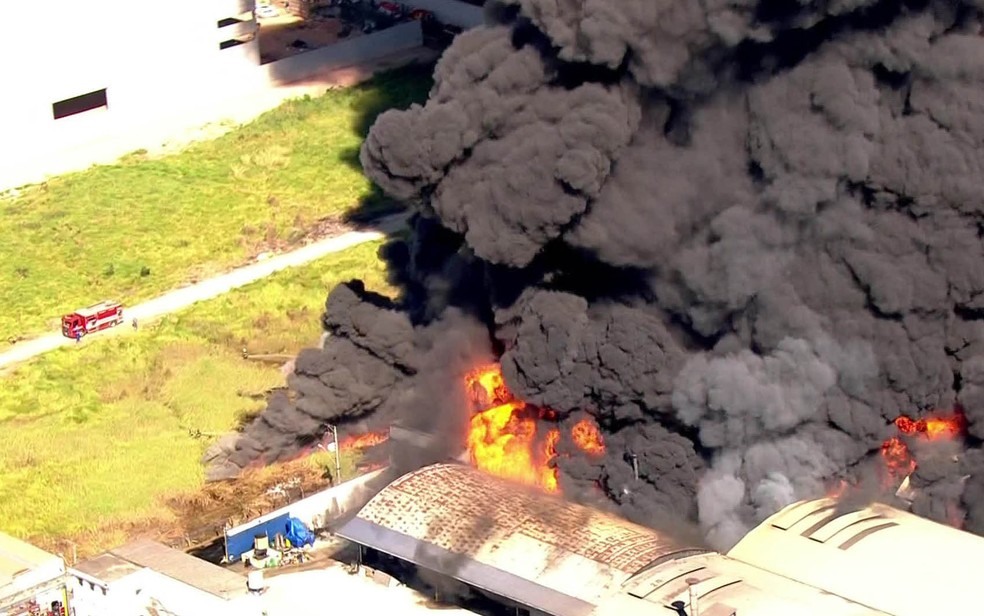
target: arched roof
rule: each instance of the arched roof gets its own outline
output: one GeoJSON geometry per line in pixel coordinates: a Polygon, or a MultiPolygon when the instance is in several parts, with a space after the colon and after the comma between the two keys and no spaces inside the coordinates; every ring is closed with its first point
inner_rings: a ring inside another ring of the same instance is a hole
{"type": "MultiPolygon", "coordinates": [[[[622,587],[623,592],[605,601],[592,616],[670,616],[675,613],[671,605],[678,600],[691,607],[691,599],[698,605],[700,616],[890,616],[871,608],[714,552],[684,556],[656,564],[633,577],[622,587]]],[[[692,616],[695,611],[691,608],[686,611],[692,616]]]]}
{"type": "Polygon", "coordinates": [[[390,484],[365,505],[358,515],[336,532],[341,536],[455,578],[482,589],[551,614],[586,614],[647,564],[685,549],[657,532],[604,513],[492,477],[472,467],[456,464],[436,464],[405,475],[390,484]]]}
{"type": "Polygon", "coordinates": [[[795,503],[775,514],[743,538],[728,554],[737,559],[897,616],[924,616],[928,614],[967,613],[980,610],[979,579],[984,567],[984,539],[885,505],[874,504],[858,509],[843,510],[832,498],[795,503]]]}

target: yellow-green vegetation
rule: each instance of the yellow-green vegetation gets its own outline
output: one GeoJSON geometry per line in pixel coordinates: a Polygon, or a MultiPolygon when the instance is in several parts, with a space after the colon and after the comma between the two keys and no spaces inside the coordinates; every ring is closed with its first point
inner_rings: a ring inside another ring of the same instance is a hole
{"type": "Polygon", "coordinates": [[[357,209],[364,216],[388,206],[361,171],[357,152],[372,120],[384,110],[425,100],[430,84],[430,67],[411,67],[381,74],[360,86],[330,91],[321,97],[294,100],[219,138],[191,146],[181,153],[155,158],[137,152],[113,164],[55,178],[43,184],[22,189],[17,197],[0,198],[0,288],[3,292],[0,314],[0,346],[18,336],[54,329],[61,314],[103,299],[118,299],[130,305],[159,294],[189,280],[227,269],[258,253],[297,242],[328,219],[343,218],[357,209]]]}
{"type": "MultiPolygon", "coordinates": [[[[253,353],[293,353],[318,341],[326,291],[338,283],[360,277],[371,290],[391,295],[395,292],[386,282],[385,266],[376,255],[380,242],[369,243],[319,260],[303,268],[288,270],[199,305],[125,335],[96,335],[81,345],[50,352],[0,380],[0,528],[23,537],[71,538],[101,528],[112,529],[161,516],[164,499],[199,489],[204,482],[200,456],[211,441],[263,407],[266,391],[285,382],[280,366],[246,361],[241,354],[244,345],[253,353]]],[[[119,538],[109,534],[95,541],[103,548],[119,538]]]]}

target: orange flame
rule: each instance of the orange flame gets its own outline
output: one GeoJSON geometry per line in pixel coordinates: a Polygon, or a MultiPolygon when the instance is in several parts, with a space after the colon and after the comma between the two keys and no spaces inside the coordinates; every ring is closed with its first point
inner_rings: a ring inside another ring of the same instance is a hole
{"type": "Polygon", "coordinates": [[[828,488],[826,495],[827,498],[840,499],[847,491],[850,487],[850,484],[845,479],[840,479],[828,488]]]}
{"type": "Polygon", "coordinates": [[[912,457],[908,447],[904,441],[897,435],[886,440],[881,447],[881,455],[888,475],[887,480],[889,481],[900,480],[912,473],[916,467],[916,462],[912,457]]]}
{"type": "Polygon", "coordinates": [[[590,419],[584,418],[575,424],[572,429],[571,435],[576,446],[583,451],[591,455],[602,455],[605,451],[605,447],[601,433],[597,425],[593,423],[590,419]]]}
{"type": "Polygon", "coordinates": [[[922,434],[929,440],[933,441],[942,440],[951,440],[963,435],[966,425],[966,420],[962,413],[956,413],[948,417],[936,417],[915,421],[905,416],[898,417],[894,422],[900,432],[907,435],[922,434]]]}
{"type": "MultiPolygon", "coordinates": [[[[966,420],[963,414],[959,411],[950,415],[914,420],[906,416],[900,416],[893,421],[902,436],[923,438],[932,441],[954,440],[962,436],[966,429],[966,420]]],[[[900,436],[892,436],[881,445],[881,455],[885,465],[886,481],[892,483],[899,481],[916,470],[917,464],[905,440],[900,436]]]]}
{"type": "Polygon", "coordinates": [[[500,405],[512,400],[512,396],[504,382],[499,365],[492,364],[474,370],[465,377],[466,387],[473,403],[483,407],[500,405]]]}
{"type": "MultiPolygon", "coordinates": [[[[917,469],[917,463],[909,447],[910,438],[918,438],[930,441],[952,441],[963,437],[966,433],[966,418],[959,409],[948,415],[940,415],[924,419],[914,420],[906,416],[900,416],[893,421],[900,434],[886,439],[880,447],[880,455],[882,462],[882,482],[885,489],[896,489],[904,479],[917,469]]],[[[853,485],[842,479],[828,486],[826,497],[837,499],[843,496],[853,485]]],[[[956,512],[947,516],[953,526],[961,527],[956,521],[960,519],[959,507],[950,502],[956,512]]]]}
{"type": "MultiPolygon", "coordinates": [[[[475,369],[465,377],[466,390],[476,412],[472,417],[466,442],[471,463],[485,472],[528,485],[536,486],[550,493],[559,492],[558,473],[554,461],[558,455],[557,446],[561,437],[560,429],[550,428],[541,434],[539,427],[541,423],[557,421],[557,414],[551,409],[536,407],[514,397],[504,382],[499,364],[490,364],[475,369]]],[[[604,452],[604,443],[599,429],[590,419],[584,418],[573,427],[571,436],[576,446],[587,453],[597,455],[604,452]]]]}
{"type": "Polygon", "coordinates": [[[359,435],[348,436],[342,439],[340,445],[342,449],[363,449],[377,445],[388,440],[388,432],[369,432],[359,435]]]}

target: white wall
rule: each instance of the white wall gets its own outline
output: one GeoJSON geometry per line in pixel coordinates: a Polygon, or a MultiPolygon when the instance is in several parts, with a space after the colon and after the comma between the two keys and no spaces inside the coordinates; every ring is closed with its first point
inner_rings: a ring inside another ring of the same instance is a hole
{"type": "Polygon", "coordinates": [[[72,0],[53,0],[49,2],[28,2],[17,5],[16,19],[4,19],[4,36],[0,37],[0,50],[6,58],[22,58],[22,62],[0,62],[0,79],[18,95],[3,97],[3,111],[18,110],[20,123],[32,123],[32,130],[53,129],[56,124],[66,125],[64,120],[55,121],[51,115],[51,103],[103,88],[108,90],[115,123],[124,115],[130,120],[144,119],[173,108],[174,103],[187,100],[186,106],[193,106],[197,88],[236,84],[244,45],[224,50],[218,49],[218,42],[226,37],[216,24],[219,19],[232,16],[250,2],[223,0],[175,4],[121,0],[100,0],[96,2],[76,2],[72,0]],[[44,24],[44,28],[25,27],[26,24],[44,24]]]}
{"type": "Polygon", "coordinates": [[[381,469],[355,478],[328,489],[318,492],[296,502],[248,522],[228,530],[228,534],[237,534],[257,524],[277,517],[286,513],[302,521],[310,528],[321,528],[329,520],[325,520],[326,513],[337,516],[362,503],[368,483],[383,473],[386,469],[381,469]]]}
{"type": "Polygon", "coordinates": [[[242,101],[274,85],[306,79],[326,70],[358,64],[423,44],[419,23],[409,23],[260,66],[257,41],[219,50],[219,42],[254,27],[255,22],[218,27],[218,20],[252,10],[253,0],[206,0],[180,4],[122,0],[99,0],[82,4],[73,0],[18,3],[16,19],[0,19],[0,52],[4,57],[24,60],[0,63],[0,134],[0,191],[99,163],[108,163],[131,151],[158,146],[174,135],[227,117],[230,108],[243,107],[242,101]],[[52,103],[102,89],[106,89],[109,107],[55,120],[52,115],[52,103]],[[45,23],[44,29],[23,28],[24,23],[45,23]]]}
{"type": "Polygon", "coordinates": [[[0,587],[0,601],[3,597],[30,590],[59,578],[65,571],[64,561],[60,558],[53,556],[50,560],[23,573],[16,575],[10,583],[0,587]]]}
{"type": "MultiPolygon", "coordinates": [[[[163,575],[153,572],[143,583],[142,591],[158,601],[167,610],[179,616],[259,616],[258,611],[251,611],[247,604],[251,598],[245,595],[239,601],[227,601],[163,575]]],[[[243,582],[244,590],[246,581],[244,577],[243,582]]]]}
{"type": "Polygon", "coordinates": [[[368,486],[374,479],[383,473],[385,468],[359,477],[318,493],[291,506],[291,515],[305,522],[309,527],[322,528],[334,518],[349,512],[352,508],[361,506],[365,502],[368,486]]]}
{"type": "Polygon", "coordinates": [[[150,569],[144,569],[102,586],[91,587],[87,576],[73,572],[76,577],[69,587],[72,591],[71,605],[75,610],[75,616],[136,616],[150,613],[146,610],[156,602],[170,613],[180,616],[260,616],[260,608],[257,598],[246,593],[232,600],[226,600],[168,577],[150,569]],[[80,577],[86,578],[80,586],[78,581],[80,577]],[[107,592],[102,592],[104,586],[107,592]]]}
{"type": "Polygon", "coordinates": [[[120,154],[143,147],[148,130],[154,129],[165,134],[176,132],[184,122],[193,121],[192,126],[208,121],[214,102],[259,86],[257,41],[222,50],[218,42],[230,38],[228,30],[250,30],[250,24],[218,28],[218,20],[252,10],[252,0],[210,0],[177,4],[123,0],[98,0],[91,2],[52,0],[18,3],[12,13],[0,21],[0,54],[8,60],[0,63],[0,85],[6,94],[0,98],[3,138],[0,144],[0,189],[39,179],[37,170],[58,174],[57,161],[73,158],[75,150],[98,141],[119,140],[120,154]],[[106,88],[109,108],[55,120],[52,114],[52,103],[106,88]],[[191,116],[199,109],[206,111],[205,118],[191,116]]]}
{"type": "Polygon", "coordinates": [[[146,608],[150,598],[140,590],[148,576],[147,570],[141,570],[111,583],[105,584],[77,572],[72,572],[68,588],[71,594],[70,603],[75,612],[75,616],[105,616],[118,614],[135,615],[146,614],[146,608]]]}

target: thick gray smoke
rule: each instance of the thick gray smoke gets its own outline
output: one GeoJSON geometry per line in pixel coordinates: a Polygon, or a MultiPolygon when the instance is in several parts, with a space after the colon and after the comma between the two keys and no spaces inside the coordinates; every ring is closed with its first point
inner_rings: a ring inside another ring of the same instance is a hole
{"type": "Polygon", "coordinates": [[[391,307],[346,286],[329,297],[325,349],[303,354],[291,386],[300,399],[272,404],[239,445],[241,458],[281,457],[335,416],[374,416],[460,427],[454,380],[469,365],[500,352],[506,382],[517,396],[567,415],[589,412],[599,420],[609,447],[604,459],[564,456],[558,460],[567,492],[590,494],[597,485],[631,517],[647,524],[669,516],[697,519],[717,547],[726,547],[751,525],[794,499],[821,496],[832,481],[859,473],[895,431],[891,419],[964,408],[970,436],[958,456],[916,446],[917,512],[946,521],[960,503],[969,529],[984,532],[984,458],[977,449],[984,434],[984,47],[980,0],[500,0],[487,7],[490,25],[462,34],[438,63],[428,104],[380,115],[361,152],[365,171],[389,194],[411,203],[417,213],[410,242],[387,249],[396,277],[407,289],[403,304],[391,307]]]}

